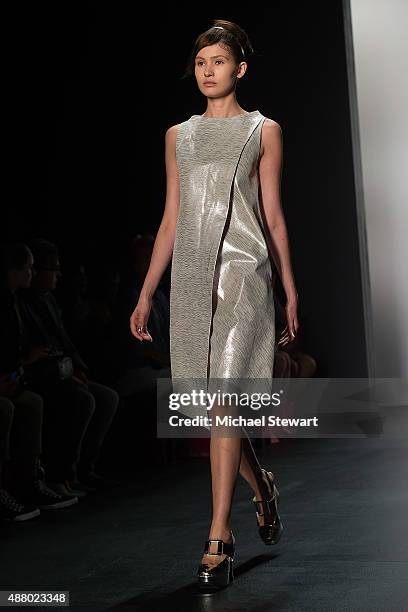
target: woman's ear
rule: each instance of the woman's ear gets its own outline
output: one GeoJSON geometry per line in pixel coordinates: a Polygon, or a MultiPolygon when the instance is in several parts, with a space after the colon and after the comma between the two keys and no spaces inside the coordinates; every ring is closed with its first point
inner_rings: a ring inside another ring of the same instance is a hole
{"type": "Polygon", "coordinates": [[[247,68],[247,63],[245,62],[240,62],[240,63],[238,66],[237,74],[239,74],[241,75],[237,78],[242,78],[246,72],[247,68]]]}

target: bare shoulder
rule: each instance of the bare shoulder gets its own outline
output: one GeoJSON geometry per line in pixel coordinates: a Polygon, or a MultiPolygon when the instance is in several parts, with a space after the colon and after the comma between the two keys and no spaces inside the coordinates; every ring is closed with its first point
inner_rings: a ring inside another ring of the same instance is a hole
{"type": "Polygon", "coordinates": [[[166,141],[170,144],[175,144],[178,132],[178,129],[180,124],[177,124],[170,126],[166,131],[165,137],[166,141]]]}
{"type": "Polygon", "coordinates": [[[280,143],[282,136],[282,130],[280,124],[274,120],[266,117],[262,127],[261,136],[261,156],[264,154],[265,150],[272,149],[278,144],[280,143]]]}
{"type": "Polygon", "coordinates": [[[262,132],[271,132],[269,133],[277,132],[281,132],[281,127],[279,123],[272,119],[267,117],[265,117],[265,121],[263,123],[262,132]]]}

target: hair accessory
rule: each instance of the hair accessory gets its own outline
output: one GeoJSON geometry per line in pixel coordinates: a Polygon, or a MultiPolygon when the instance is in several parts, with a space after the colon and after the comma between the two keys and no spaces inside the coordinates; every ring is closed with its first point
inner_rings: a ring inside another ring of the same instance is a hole
{"type": "MultiPolygon", "coordinates": [[[[224,27],[220,26],[211,26],[214,28],[221,29],[225,29],[224,27]]],[[[241,51],[244,58],[245,56],[245,55],[243,47],[240,45],[241,51]]]]}

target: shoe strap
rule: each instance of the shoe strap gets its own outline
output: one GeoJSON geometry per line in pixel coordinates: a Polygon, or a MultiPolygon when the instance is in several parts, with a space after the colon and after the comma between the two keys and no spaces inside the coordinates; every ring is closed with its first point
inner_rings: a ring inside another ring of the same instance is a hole
{"type": "Polygon", "coordinates": [[[234,554],[234,543],[235,545],[234,538],[231,543],[227,543],[220,539],[208,539],[205,543],[204,550],[204,554],[213,555],[219,555],[226,554],[230,556],[234,554]],[[216,542],[217,544],[217,552],[209,552],[210,544],[216,542]]]}
{"type": "Polygon", "coordinates": [[[267,475],[272,491],[272,495],[269,500],[257,500],[254,496],[253,501],[256,508],[257,512],[262,517],[264,513],[261,511],[263,510],[262,503],[266,506],[269,513],[271,513],[271,508],[270,504],[276,499],[277,495],[277,489],[275,483],[275,479],[274,474],[271,481],[270,475],[271,473],[263,469],[263,472],[267,475]]]}
{"type": "Polygon", "coordinates": [[[256,508],[256,511],[259,516],[263,516],[264,514],[264,509],[266,506],[268,514],[271,514],[271,501],[272,503],[274,499],[274,495],[270,500],[257,500],[253,497],[253,502],[256,508]]]}

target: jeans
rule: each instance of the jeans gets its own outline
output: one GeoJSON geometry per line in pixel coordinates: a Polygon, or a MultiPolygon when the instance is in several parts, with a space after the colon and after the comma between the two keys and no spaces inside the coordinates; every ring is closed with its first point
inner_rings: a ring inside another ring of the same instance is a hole
{"type": "Polygon", "coordinates": [[[35,386],[35,390],[44,397],[43,454],[43,461],[46,472],[47,480],[55,482],[63,482],[67,480],[75,480],[80,473],[86,474],[94,470],[104,440],[108,432],[119,405],[119,397],[116,391],[102,384],[92,381],[85,385],[69,378],[35,386]]]}
{"type": "Polygon", "coordinates": [[[27,494],[32,491],[38,460],[42,450],[43,401],[41,396],[28,390],[24,390],[12,397],[0,397],[0,488],[3,486],[18,497],[21,494],[27,494]]]}

